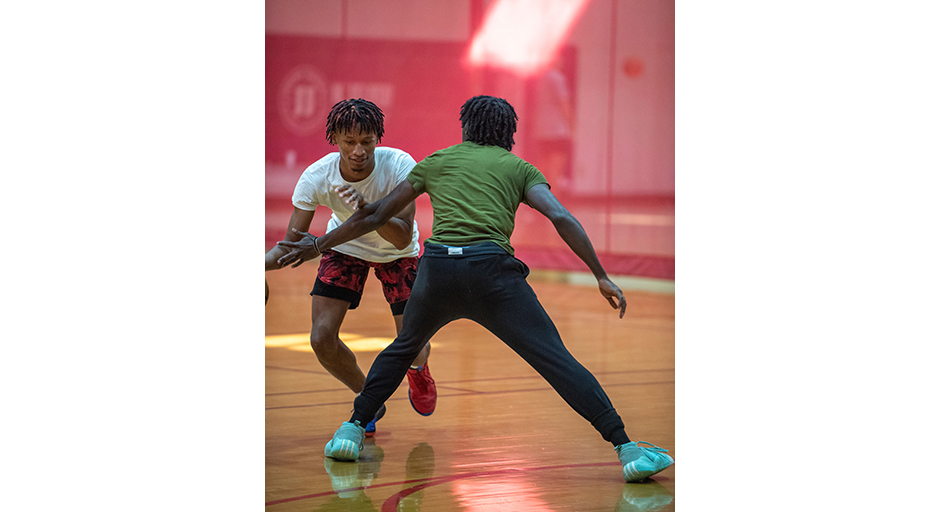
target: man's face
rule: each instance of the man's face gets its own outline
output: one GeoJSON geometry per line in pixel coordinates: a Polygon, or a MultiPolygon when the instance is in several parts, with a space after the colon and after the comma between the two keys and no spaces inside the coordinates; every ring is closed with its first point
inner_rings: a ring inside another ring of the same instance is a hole
{"type": "Polygon", "coordinates": [[[375,168],[374,153],[378,137],[372,132],[365,133],[355,127],[351,130],[344,132],[334,132],[333,141],[337,146],[341,155],[341,166],[344,171],[348,171],[356,175],[363,173],[367,175],[375,168]]]}

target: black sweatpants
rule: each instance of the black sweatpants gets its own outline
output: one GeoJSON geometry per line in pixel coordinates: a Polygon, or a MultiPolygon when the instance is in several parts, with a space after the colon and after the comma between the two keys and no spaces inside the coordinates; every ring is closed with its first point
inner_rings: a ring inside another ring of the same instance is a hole
{"type": "Polygon", "coordinates": [[[529,270],[524,263],[508,254],[496,244],[490,242],[468,247],[456,248],[426,243],[424,256],[419,261],[417,277],[403,314],[403,324],[398,338],[377,356],[368,374],[363,391],[355,400],[355,409],[351,420],[364,425],[371,421],[378,409],[396,390],[419,351],[437,331],[453,320],[465,318],[475,321],[498,337],[537,371],[575,411],[591,423],[604,439],[616,445],[628,442],[623,423],[606,394],[594,376],[573,357],[565,347],[555,326],[526,280],[529,270]]]}

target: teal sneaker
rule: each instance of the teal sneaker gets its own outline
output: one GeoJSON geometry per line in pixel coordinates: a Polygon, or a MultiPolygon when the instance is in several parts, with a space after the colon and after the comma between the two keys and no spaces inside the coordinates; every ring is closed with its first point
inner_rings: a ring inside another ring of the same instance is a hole
{"type": "Polygon", "coordinates": [[[665,453],[669,451],[643,441],[618,445],[615,449],[623,466],[623,475],[626,482],[638,482],[663,470],[674,464],[674,459],[665,453]],[[639,444],[647,445],[651,448],[639,446],[639,444]]]}
{"type": "Polygon", "coordinates": [[[359,421],[354,422],[356,423],[343,422],[336,432],[331,440],[325,446],[325,455],[341,461],[354,461],[358,459],[361,448],[362,450],[364,435],[364,428],[360,426],[359,421]]]}

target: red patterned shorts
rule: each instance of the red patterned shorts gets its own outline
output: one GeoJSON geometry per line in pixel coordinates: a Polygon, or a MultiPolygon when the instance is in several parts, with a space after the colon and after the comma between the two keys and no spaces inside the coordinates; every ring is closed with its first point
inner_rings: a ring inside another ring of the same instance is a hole
{"type": "Polygon", "coordinates": [[[338,299],[350,302],[350,310],[358,307],[370,267],[374,269],[374,274],[382,284],[385,297],[391,308],[393,315],[402,315],[416,277],[418,257],[403,258],[386,263],[376,263],[367,261],[334,251],[328,250],[321,257],[317,278],[311,295],[321,296],[338,299]]]}

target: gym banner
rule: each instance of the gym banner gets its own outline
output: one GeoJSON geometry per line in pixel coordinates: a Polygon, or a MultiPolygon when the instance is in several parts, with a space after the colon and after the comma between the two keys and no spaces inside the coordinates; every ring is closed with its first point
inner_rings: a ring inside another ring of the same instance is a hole
{"type": "Polygon", "coordinates": [[[369,40],[266,35],[266,162],[291,162],[304,167],[334,149],[325,140],[326,117],[333,104],[342,99],[360,97],[376,103],[385,113],[385,135],[380,144],[405,149],[418,161],[437,150],[461,142],[459,107],[471,96],[469,74],[461,62],[467,46],[463,43],[444,42],[369,40]]]}

